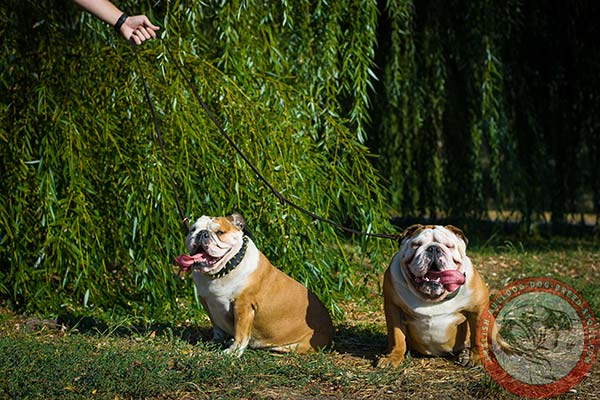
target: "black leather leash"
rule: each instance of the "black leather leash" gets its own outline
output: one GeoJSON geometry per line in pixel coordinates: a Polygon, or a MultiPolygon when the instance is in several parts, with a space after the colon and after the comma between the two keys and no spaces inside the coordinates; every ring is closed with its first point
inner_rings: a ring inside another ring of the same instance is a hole
{"type": "Polygon", "coordinates": [[[184,226],[189,232],[189,218],[186,217],[181,206],[176,183],[172,171],[170,163],[167,157],[163,139],[155,108],[152,102],[148,84],[142,70],[136,45],[131,39],[129,42],[133,49],[140,76],[143,84],[145,97],[151,111],[154,126],[161,150],[161,154],[169,175],[172,188],[173,191],[178,212],[184,226]]]}
{"type": "MultiPolygon", "coordinates": [[[[178,63],[164,39],[160,38],[169,56],[173,61],[179,73],[188,85],[197,101],[221,134],[250,168],[254,171],[259,180],[261,180],[278,199],[281,205],[288,205],[316,220],[329,224],[338,229],[352,234],[377,238],[382,238],[396,240],[400,238],[400,234],[385,234],[364,232],[347,227],[329,219],[320,216],[304,208],[290,200],[275,188],[261,173],[258,169],[246,156],[226,132],[218,120],[199,95],[197,90],[193,82],[183,70],[183,66],[178,63]]],[[[155,129],[158,137],[163,159],[168,170],[179,214],[188,231],[189,229],[189,219],[184,215],[178,198],[177,189],[171,167],[166,155],[162,135],[154,107],[151,100],[150,91],[139,60],[139,55],[135,44],[130,41],[132,47],[134,52],[141,79],[143,82],[145,97],[148,104],[151,110],[155,129]]]]}

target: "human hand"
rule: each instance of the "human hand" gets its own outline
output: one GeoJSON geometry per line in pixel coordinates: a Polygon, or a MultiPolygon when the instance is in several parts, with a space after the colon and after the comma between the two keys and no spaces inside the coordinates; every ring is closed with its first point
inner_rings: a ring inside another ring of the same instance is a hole
{"type": "Polygon", "coordinates": [[[128,40],[132,40],[136,45],[140,45],[146,40],[153,38],[156,38],[156,33],[160,28],[152,24],[148,18],[145,15],[129,16],[119,29],[120,33],[128,40]]]}

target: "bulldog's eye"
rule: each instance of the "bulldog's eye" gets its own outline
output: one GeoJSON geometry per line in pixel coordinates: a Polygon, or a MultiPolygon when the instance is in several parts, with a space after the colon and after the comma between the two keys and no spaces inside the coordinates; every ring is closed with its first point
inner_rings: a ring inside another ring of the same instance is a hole
{"type": "Polygon", "coordinates": [[[450,243],[446,244],[446,247],[449,249],[453,249],[455,248],[455,244],[453,243],[450,243]]]}
{"type": "Polygon", "coordinates": [[[219,231],[216,231],[216,234],[220,236],[221,235],[225,233],[221,230],[217,230],[219,231]]]}
{"type": "Polygon", "coordinates": [[[412,248],[415,249],[419,248],[421,245],[420,243],[416,242],[412,242],[411,245],[412,248]]]}

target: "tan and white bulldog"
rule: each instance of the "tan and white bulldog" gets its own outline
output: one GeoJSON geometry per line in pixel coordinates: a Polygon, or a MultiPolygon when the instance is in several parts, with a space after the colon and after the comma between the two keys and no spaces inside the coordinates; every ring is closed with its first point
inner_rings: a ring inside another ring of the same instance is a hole
{"type": "Polygon", "coordinates": [[[412,225],[401,234],[400,248],[393,258],[384,276],[384,306],[388,336],[389,355],[379,359],[378,366],[383,367],[392,366],[396,367],[404,361],[407,347],[423,355],[438,356],[458,356],[457,361],[463,365],[475,365],[480,363],[479,347],[477,339],[477,324],[489,301],[489,291],[481,276],[474,268],[466,253],[467,240],[461,230],[453,226],[412,225]]]}
{"type": "Polygon", "coordinates": [[[241,356],[247,346],[254,348],[263,348],[281,352],[294,351],[302,353],[331,345],[333,331],[332,321],[326,309],[316,296],[302,285],[272,265],[244,232],[245,221],[241,215],[235,214],[227,217],[215,217],[203,216],[194,223],[186,239],[186,246],[189,254],[177,257],[176,262],[184,269],[192,269],[193,278],[201,301],[210,318],[213,328],[213,340],[225,340],[233,338],[233,343],[226,349],[226,353],[241,356]]]}

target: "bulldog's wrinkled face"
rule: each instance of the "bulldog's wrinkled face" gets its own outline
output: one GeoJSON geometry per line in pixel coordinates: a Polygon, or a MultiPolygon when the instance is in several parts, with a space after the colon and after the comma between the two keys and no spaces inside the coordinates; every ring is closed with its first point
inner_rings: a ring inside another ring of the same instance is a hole
{"type": "Polygon", "coordinates": [[[245,222],[242,216],[237,213],[227,217],[216,217],[202,216],[193,224],[186,239],[186,246],[196,268],[202,272],[210,275],[218,273],[226,264],[228,260],[235,256],[242,246],[244,233],[243,232],[245,222]]]}
{"type": "Polygon", "coordinates": [[[400,246],[402,268],[409,284],[419,296],[428,301],[441,301],[465,283],[465,277],[463,271],[463,262],[466,258],[466,239],[460,229],[450,225],[446,226],[432,225],[413,225],[404,231],[400,246]]]}

